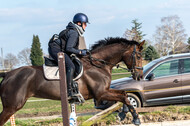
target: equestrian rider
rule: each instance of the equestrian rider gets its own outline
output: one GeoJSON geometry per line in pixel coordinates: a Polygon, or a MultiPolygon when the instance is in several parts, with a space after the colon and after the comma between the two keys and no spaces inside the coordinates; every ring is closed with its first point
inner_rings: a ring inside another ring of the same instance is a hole
{"type": "Polygon", "coordinates": [[[62,51],[63,52],[65,53],[65,58],[66,72],[67,80],[68,96],[72,98],[78,95],[77,93],[73,92],[74,83],[75,84],[78,82],[74,82],[73,79],[74,75],[75,67],[73,63],[70,58],[71,54],[82,55],[80,56],[85,56],[87,52],[85,49],[81,50],[78,49],[79,43],[79,36],[82,36],[85,31],[86,26],[87,28],[87,23],[89,23],[88,18],[85,14],[81,13],[77,13],[73,18],[73,22],[69,22],[69,23],[66,28],[66,30],[61,31],[59,35],[60,40],[61,38],[62,44],[62,50],[60,46],[59,48],[53,46],[49,46],[48,50],[51,57],[56,61],[58,61],[57,53],[62,51]],[[65,45],[63,44],[64,42],[62,41],[65,41],[65,45]]]}

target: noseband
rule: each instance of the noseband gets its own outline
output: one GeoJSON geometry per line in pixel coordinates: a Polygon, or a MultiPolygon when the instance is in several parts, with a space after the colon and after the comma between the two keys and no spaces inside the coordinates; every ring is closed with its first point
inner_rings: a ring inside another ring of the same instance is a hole
{"type": "Polygon", "coordinates": [[[100,68],[104,67],[106,65],[110,65],[108,64],[115,66],[117,67],[115,68],[121,68],[133,73],[136,73],[136,69],[143,70],[143,67],[139,67],[139,65],[137,68],[136,64],[136,60],[135,55],[138,54],[141,56],[143,55],[139,52],[137,51],[136,50],[136,46],[135,44],[133,52],[131,56],[132,60],[133,60],[132,67],[133,68],[129,69],[122,67],[118,64],[113,64],[110,62],[100,59],[99,59],[92,57],[92,55],[90,51],[88,52],[89,54],[89,58],[90,62],[92,65],[97,67],[100,68]],[[93,61],[97,61],[101,63],[103,65],[98,65],[94,63],[93,62],[93,61]]]}

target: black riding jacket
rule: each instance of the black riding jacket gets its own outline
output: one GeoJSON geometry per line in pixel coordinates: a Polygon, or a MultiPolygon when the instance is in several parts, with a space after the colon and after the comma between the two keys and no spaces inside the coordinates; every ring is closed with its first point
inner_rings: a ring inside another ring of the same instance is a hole
{"type": "MultiPolygon", "coordinates": [[[[78,50],[79,42],[79,34],[77,30],[75,25],[71,22],[67,25],[67,27],[65,28],[69,29],[65,36],[66,45],[65,46],[64,52],[68,54],[68,55],[73,54],[79,54],[80,52],[79,48],[78,50]]],[[[62,36],[58,36],[63,39],[65,38],[62,36]]],[[[58,35],[61,35],[61,31],[60,34],[58,35]]]]}

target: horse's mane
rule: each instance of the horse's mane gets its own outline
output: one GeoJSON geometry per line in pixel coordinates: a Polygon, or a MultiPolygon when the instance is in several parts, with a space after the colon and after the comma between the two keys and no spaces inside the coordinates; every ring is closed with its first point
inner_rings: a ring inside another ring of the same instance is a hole
{"type": "Polygon", "coordinates": [[[113,38],[114,37],[109,37],[107,38],[103,39],[105,40],[101,40],[97,41],[93,46],[92,44],[91,51],[92,51],[96,49],[101,48],[107,45],[116,44],[114,43],[119,43],[127,45],[135,45],[133,44],[139,45],[139,43],[135,41],[131,40],[131,41],[124,38],[117,37],[113,38]]]}

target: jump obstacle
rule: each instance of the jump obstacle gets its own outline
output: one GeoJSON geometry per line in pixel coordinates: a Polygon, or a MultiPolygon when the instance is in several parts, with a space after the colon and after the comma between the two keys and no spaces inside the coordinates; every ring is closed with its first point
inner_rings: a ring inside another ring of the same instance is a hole
{"type": "Polygon", "coordinates": [[[10,117],[10,122],[11,126],[16,126],[14,114],[10,117]]]}
{"type": "Polygon", "coordinates": [[[106,109],[95,115],[84,122],[83,121],[82,126],[90,126],[99,122],[101,122],[101,118],[102,119],[106,117],[112,113],[119,109],[123,106],[123,103],[119,102],[117,102],[117,103],[106,109]]]}

